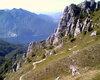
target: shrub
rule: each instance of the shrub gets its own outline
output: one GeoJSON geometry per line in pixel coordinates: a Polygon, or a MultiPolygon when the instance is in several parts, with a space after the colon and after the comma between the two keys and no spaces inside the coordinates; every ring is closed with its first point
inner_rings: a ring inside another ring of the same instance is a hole
{"type": "Polygon", "coordinates": [[[0,76],[0,80],[3,80],[3,78],[4,77],[0,76]]]}
{"type": "Polygon", "coordinates": [[[52,53],[55,54],[56,54],[55,50],[53,50],[52,53]]]}
{"type": "Polygon", "coordinates": [[[88,30],[89,32],[93,30],[94,29],[90,26],[88,26],[88,30]]]}
{"type": "Polygon", "coordinates": [[[91,80],[100,80],[100,74],[98,74],[95,76],[96,77],[91,80]]]}
{"type": "Polygon", "coordinates": [[[68,38],[66,35],[64,38],[63,36],[63,41],[66,42],[68,38]]]}
{"type": "Polygon", "coordinates": [[[70,41],[70,42],[74,42],[76,39],[77,38],[72,38],[70,41]]]}
{"type": "Polygon", "coordinates": [[[54,46],[50,45],[45,48],[49,49],[53,49],[53,47],[54,46]]]}
{"type": "Polygon", "coordinates": [[[46,58],[45,54],[43,54],[42,59],[46,58]]]}
{"type": "Polygon", "coordinates": [[[27,62],[30,63],[32,61],[28,58],[27,57],[27,62]]]}
{"type": "Polygon", "coordinates": [[[31,57],[34,57],[35,55],[35,54],[32,50],[31,57]]]}
{"type": "Polygon", "coordinates": [[[85,29],[83,32],[83,35],[86,35],[87,31],[85,29]]]}
{"type": "Polygon", "coordinates": [[[66,28],[64,31],[60,33],[62,35],[60,36],[65,36],[66,32],[66,28]]]}
{"type": "Polygon", "coordinates": [[[40,42],[41,46],[44,47],[46,46],[46,44],[45,40],[44,40],[40,42]]]}
{"type": "Polygon", "coordinates": [[[58,46],[60,43],[61,45],[62,40],[61,38],[58,42],[57,41],[55,45],[58,46]]]}
{"type": "Polygon", "coordinates": [[[97,35],[100,35],[100,30],[97,30],[97,35]]]}
{"type": "Polygon", "coordinates": [[[71,39],[72,38],[72,34],[70,32],[68,35],[68,39],[71,39]]]}

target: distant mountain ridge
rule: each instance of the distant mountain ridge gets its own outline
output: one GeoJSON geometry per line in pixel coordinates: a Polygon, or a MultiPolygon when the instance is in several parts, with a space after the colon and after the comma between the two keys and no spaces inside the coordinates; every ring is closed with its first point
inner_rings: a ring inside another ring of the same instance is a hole
{"type": "Polygon", "coordinates": [[[62,12],[57,12],[53,13],[48,13],[47,15],[52,17],[54,20],[54,22],[59,22],[61,18],[62,14],[62,12]]]}
{"type": "Polygon", "coordinates": [[[55,28],[56,26],[57,28],[57,23],[55,22],[53,22],[53,18],[49,16],[45,15],[42,14],[38,15],[34,13],[32,13],[26,10],[22,9],[17,9],[15,8],[11,10],[0,10],[0,38],[2,38],[2,39],[10,42],[25,43],[29,43],[31,41],[40,41],[47,38],[52,32],[53,34],[53,32],[55,28]]]}
{"type": "MultiPolygon", "coordinates": [[[[72,4],[68,6],[65,8],[59,23],[58,27],[55,31],[47,40],[43,40],[40,42],[31,42],[28,47],[28,49],[20,59],[21,60],[16,61],[12,64],[8,64],[12,62],[13,61],[9,62],[7,60],[7,63],[5,65],[3,62],[3,65],[1,69],[0,70],[0,75],[2,79],[1,80],[5,79],[8,80],[100,80],[100,1],[96,2],[94,1],[96,0],[91,0],[89,1],[85,0],[85,1],[77,5],[76,4],[72,4]],[[11,66],[14,66],[11,68],[7,68],[11,66]],[[38,66],[37,64],[38,62],[38,66]]],[[[49,22],[50,18],[52,20],[50,17],[48,21],[45,15],[39,15],[47,21],[49,22]]],[[[12,52],[5,56],[5,58],[8,58],[8,56],[12,56],[14,53],[13,54],[12,52]]],[[[12,36],[17,36],[17,35],[12,33],[12,36]]],[[[42,32],[43,32],[47,29],[43,29],[42,32]]],[[[38,36],[36,33],[34,36],[38,36]]],[[[16,52],[18,53],[20,53],[21,52],[16,52]]],[[[14,51],[15,53],[16,51],[16,50],[14,51]]]]}

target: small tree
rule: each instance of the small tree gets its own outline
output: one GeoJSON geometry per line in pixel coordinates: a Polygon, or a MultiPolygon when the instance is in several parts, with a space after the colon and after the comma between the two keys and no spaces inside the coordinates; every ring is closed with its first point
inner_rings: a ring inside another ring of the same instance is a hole
{"type": "Polygon", "coordinates": [[[30,63],[32,61],[28,58],[27,57],[27,62],[30,63]]]}
{"type": "Polygon", "coordinates": [[[89,32],[93,30],[94,29],[90,26],[88,26],[88,30],[89,32]]]}
{"type": "Polygon", "coordinates": [[[43,54],[42,59],[46,58],[45,54],[43,54]]]}

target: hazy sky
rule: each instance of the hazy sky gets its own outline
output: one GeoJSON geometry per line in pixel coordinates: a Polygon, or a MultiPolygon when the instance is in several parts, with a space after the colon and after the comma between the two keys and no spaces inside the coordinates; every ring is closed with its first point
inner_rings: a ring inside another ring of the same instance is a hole
{"type": "MultiPolygon", "coordinates": [[[[0,9],[7,9],[18,8],[22,8],[32,12],[40,13],[44,13],[53,12],[63,11],[65,7],[66,6],[72,3],[76,3],[77,4],[85,0],[0,0],[0,9]]],[[[97,1],[99,0],[95,0],[97,1]]]]}

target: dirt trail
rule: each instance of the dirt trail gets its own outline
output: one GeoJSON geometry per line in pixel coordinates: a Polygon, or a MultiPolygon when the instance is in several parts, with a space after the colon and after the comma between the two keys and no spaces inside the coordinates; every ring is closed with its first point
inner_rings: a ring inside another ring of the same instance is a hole
{"type": "MultiPolygon", "coordinates": [[[[39,61],[33,62],[32,66],[33,64],[33,70],[36,69],[36,64],[38,64],[46,60],[46,59],[46,58],[39,61]]],[[[28,71],[27,73],[22,75],[19,79],[19,80],[23,80],[23,77],[28,73],[29,73],[28,71]]]]}

